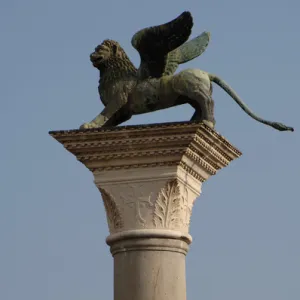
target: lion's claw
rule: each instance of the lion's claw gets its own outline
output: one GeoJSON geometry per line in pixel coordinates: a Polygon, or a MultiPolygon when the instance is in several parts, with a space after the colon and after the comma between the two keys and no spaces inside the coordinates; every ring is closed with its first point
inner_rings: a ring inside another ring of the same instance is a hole
{"type": "Polygon", "coordinates": [[[80,129],[90,129],[100,127],[98,126],[97,125],[97,124],[93,122],[88,122],[90,123],[85,123],[80,126],[80,129]]]}
{"type": "Polygon", "coordinates": [[[210,121],[205,120],[201,121],[206,125],[212,129],[214,129],[214,123],[210,121]]]}

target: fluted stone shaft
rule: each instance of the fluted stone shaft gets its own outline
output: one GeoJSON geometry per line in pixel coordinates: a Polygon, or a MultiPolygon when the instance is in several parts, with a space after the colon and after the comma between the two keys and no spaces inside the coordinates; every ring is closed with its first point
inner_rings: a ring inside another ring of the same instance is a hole
{"type": "Polygon", "coordinates": [[[64,145],[66,149],[75,155],[94,175],[94,181],[100,192],[103,200],[110,234],[106,241],[110,247],[114,260],[114,300],[186,300],[185,260],[192,238],[189,234],[189,228],[194,201],[200,195],[203,182],[242,154],[224,138],[213,130],[203,124],[192,122],[171,123],[120,127],[114,128],[49,132],[51,135],[64,145]]]}

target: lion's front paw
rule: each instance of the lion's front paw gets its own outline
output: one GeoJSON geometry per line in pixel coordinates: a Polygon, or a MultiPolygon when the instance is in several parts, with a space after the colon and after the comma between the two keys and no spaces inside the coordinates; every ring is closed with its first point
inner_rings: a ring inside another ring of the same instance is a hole
{"type": "Polygon", "coordinates": [[[85,123],[80,126],[80,129],[88,129],[100,127],[94,122],[87,122],[89,123],[85,123]]]}
{"type": "Polygon", "coordinates": [[[206,125],[212,129],[214,129],[214,123],[210,121],[206,120],[201,121],[206,125]]]}

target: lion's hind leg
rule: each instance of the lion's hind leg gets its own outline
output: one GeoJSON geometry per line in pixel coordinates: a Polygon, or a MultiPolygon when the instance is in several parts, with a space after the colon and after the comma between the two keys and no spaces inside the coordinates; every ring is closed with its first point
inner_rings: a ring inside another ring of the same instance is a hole
{"type": "Polygon", "coordinates": [[[185,98],[186,102],[190,104],[195,110],[195,112],[191,120],[196,121],[201,121],[213,128],[215,123],[214,116],[214,103],[211,97],[211,83],[207,73],[200,70],[195,69],[189,69],[181,72],[175,75],[173,79],[173,88],[180,96],[185,98]]]}
{"type": "Polygon", "coordinates": [[[206,102],[206,108],[203,107],[204,105],[202,107],[191,103],[191,104],[195,109],[195,111],[191,119],[191,121],[196,121],[196,120],[200,121],[204,121],[205,124],[207,120],[209,126],[212,127],[214,127],[216,123],[214,116],[214,101],[212,98],[206,102]],[[203,117],[203,112],[207,111],[206,118],[205,116],[205,112],[203,117]],[[212,123],[212,126],[211,125],[210,123],[212,123]]]}
{"type": "Polygon", "coordinates": [[[214,128],[215,123],[214,114],[214,102],[210,96],[200,91],[195,92],[197,93],[193,92],[189,95],[187,103],[188,102],[195,110],[195,111],[191,119],[191,121],[197,121],[202,122],[206,124],[212,128],[214,128]]]}

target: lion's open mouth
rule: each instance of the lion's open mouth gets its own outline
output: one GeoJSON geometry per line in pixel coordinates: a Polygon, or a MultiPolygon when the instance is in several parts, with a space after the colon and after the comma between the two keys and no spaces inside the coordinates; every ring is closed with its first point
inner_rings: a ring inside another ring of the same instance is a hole
{"type": "Polygon", "coordinates": [[[94,62],[99,62],[103,60],[103,56],[99,56],[99,57],[94,59],[94,62]]]}
{"type": "Polygon", "coordinates": [[[104,57],[102,55],[98,55],[92,54],[90,56],[90,60],[94,63],[100,63],[102,61],[104,57]]]}

